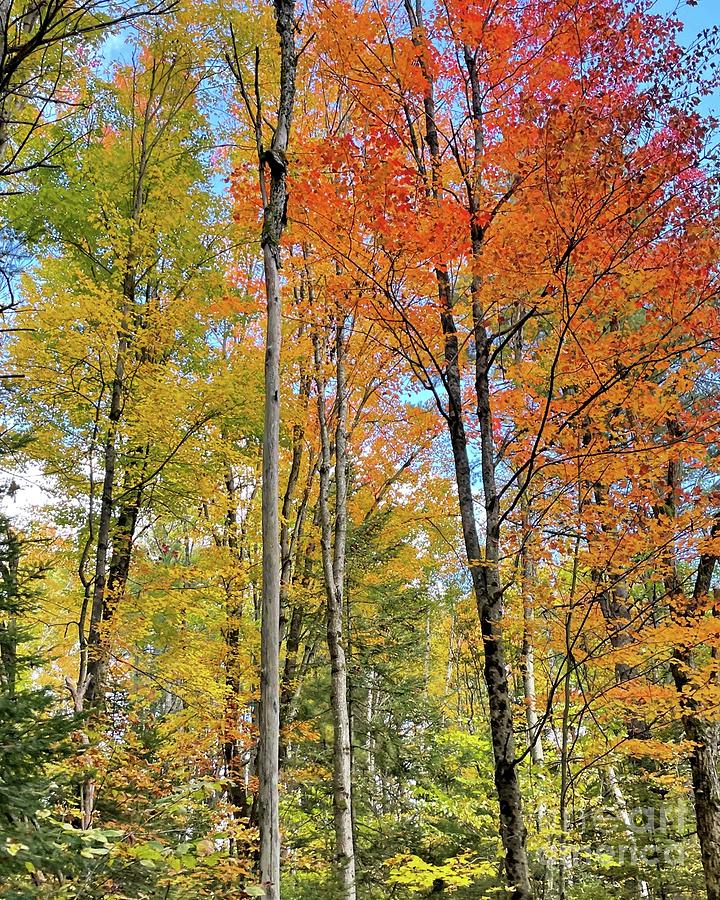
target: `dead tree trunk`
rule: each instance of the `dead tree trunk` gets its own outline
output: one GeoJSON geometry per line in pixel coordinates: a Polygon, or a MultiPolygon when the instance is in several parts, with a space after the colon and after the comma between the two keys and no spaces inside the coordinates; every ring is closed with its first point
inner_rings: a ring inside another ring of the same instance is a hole
{"type": "Polygon", "coordinates": [[[233,56],[226,57],[237,82],[255,132],[259,169],[259,184],[263,206],[262,248],[267,310],[265,356],[265,388],[262,475],[262,592],[259,730],[257,765],[259,784],[257,800],[260,837],[260,878],[267,900],[280,900],[280,834],[278,805],[280,718],[280,632],[282,567],[279,506],[280,361],[282,324],[281,241],[285,228],[288,197],[287,186],[287,150],[294,103],[297,62],[295,0],[274,0],[274,10],[280,50],[280,78],[277,114],[270,147],[265,149],[263,141],[264,114],[261,105],[259,78],[259,47],[256,51],[254,97],[246,90],[237,49],[233,44],[233,56]]]}

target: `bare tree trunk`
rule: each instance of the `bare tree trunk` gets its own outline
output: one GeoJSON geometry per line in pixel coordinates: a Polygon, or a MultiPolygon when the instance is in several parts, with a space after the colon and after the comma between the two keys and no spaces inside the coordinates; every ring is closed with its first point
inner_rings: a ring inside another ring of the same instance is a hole
{"type": "MultiPolygon", "coordinates": [[[[102,706],[104,699],[104,683],[108,662],[107,647],[103,646],[102,624],[106,614],[107,601],[106,594],[108,567],[108,555],[111,533],[117,450],[117,433],[123,411],[125,387],[125,368],[130,345],[130,317],[135,301],[137,276],[135,252],[131,244],[128,251],[123,278],[121,318],[104,449],[104,475],[96,545],[95,568],[88,635],[85,649],[84,678],[78,682],[76,699],[82,704],[84,698],[91,706],[102,706]]],[[[140,149],[132,192],[132,218],[135,225],[139,224],[145,203],[145,182],[152,146],[148,139],[152,115],[152,104],[147,102],[141,127],[140,149]]]]}
{"type": "MultiPolygon", "coordinates": [[[[104,468],[100,508],[95,536],[93,500],[94,483],[91,479],[89,530],[94,540],[89,540],[81,557],[79,570],[84,592],[79,624],[80,661],[78,679],[74,685],[66,679],[76,712],[102,709],[105,698],[105,686],[110,654],[105,625],[112,613],[116,601],[124,589],[129,571],[132,540],[142,498],[143,483],[141,478],[129,499],[124,495],[117,521],[117,530],[113,532],[113,511],[118,505],[115,495],[119,433],[127,393],[126,371],[133,339],[133,315],[139,278],[137,252],[131,240],[126,257],[116,267],[123,270],[121,289],[122,298],[107,423],[103,441],[104,468]],[[84,569],[94,543],[94,570],[92,578],[86,577],[84,569]],[[115,540],[112,557],[109,548],[115,540]]],[[[166,118],[160,130],[179,112],[194,92],[184,93],[175,105],[155,104],[151,97],[166,96],[166,88],[176,69],[177,57],[151,62],[152,72],[150,91],[139,119],[133,122],[133,167],[131,191],[131,218],[135,227],[139,227],[147,200],[148,168],[159,139],[152,131],[162,108],[166,118]]],[[[90,827],[95,803],[95,785],[90,777],[82,785],[82,827],[90,827]]],[[[99,434],[99,423],[96,419],[95,434],[99,434]]],[[[89,744],[89,736],[83,735],[83,742],[89,744]]]]}
{"type": "Polygon", "coordinates": [[[278,794],[279,698],[280,591],[279,498],[278,482],[280,409],[280,384],[281,300],[276,258],[266,243],[263,249],[267,298],[267,326],[265,368],[265,399],[262,496],[262,581],[261,667],[258,762],[259,787],[260,867],[261,881],[268,898],[279,898],[280,861],[280,844],[278,794]]]}
{"type": "MultiPolygon", "coordinates": [[[[600,587],[598,597],[600,610],[607,625],[611,647],[617,651],[632,646],[633,638],[630,629],[632,625],[632,618],[628,587],[621,573],[614,572],[608,564],[592,572],[593,579],[600,587]]],[[[649,723],[640,716],[630,713],[625,720],[629,739],[648,740],[652,737],[649,723]]],[[[632,681],[637,675],[636,668],[627,662],[618,662],[615,666],[616,684],[621,685],[632,681]]],[[[597,482],[592,488],[596,505],[604,505],[607,501],[607,489],[597,482]]],[[[603,524],[602,528],[604,532],[611,533],[613,529],[610,524],[603,524]]]]}
{"type": "Polygon", "coordinates": [[[297,53],[295,42],[296,25],[294,0],[274,0],[275,18],[280,47],[280,76],[278,112],[270,148],[265,150],[263,144],[263,113],[260,107],[258,72],[259,49],[256,55],[256,104],[254,110],[245,90],[237,55],[234,70],[255,128],[263,211],[262,245],[267,307],[263,454],[262,469],[262,595],[259,733],[257,764],[259,782],[258,799],[258,820],[260,835],[260,878],[267,900],[280,900],[279,761],[280,709],[280,631],[282,562],[280,544],[279,501],[280,363],[282,312],[280,243],[286,225],[287,189],[287,149],[294,102],[297,53]],[[266,183],[266,169],[270,175],[269,193],[266,183]]]}
{"type": "Polygon", "coordinates": [[[694,744],[690,759],[697,832],[700,846],[708,900],[720,900],[720,775],[718,771],[720,756],[720,725],[716,722],[708,722],[694,715],[685,715],[683,719],[686,737],[694,744]]]}
{"type": "MultiPolygon", "coordinates": [[[[243,713],[240,700],[242,689],[240,654],[240,639],[244,605],[242,593],[238,596],[234,576],[230,575],[225,584],[226,625],[224,630],[225,648],[225,669],[226,693],[223,729],[223,753],[228,781],[228,797],[233,807],[234,819],[249,821],[250,805],[246,781],[249,754],[239,736],[240,721],[243,713]]],[[[245,558],[245,527],[240,525],[238,514],[237,483],[232,466],[228,464],[224,479],[228,505],[222,538],[216,538],[219,545],[227,548],[236,562],[242,563],[245,558]]],[[[234,836],[230,841],[230,852],[240,855],[234,836]]],[[[247,506],[251,505],[256,492],[254,487],[247,506]]]]}
{"type": "MultiPolygon", "coordinates": [[[[294,424],[292,435],[292,457],[289,475],[282,503],[280,530],[281,564],[281,614],[284,619],[287,615],[287,596],[292,582],[293,550],[301,532],[304,518],[304,504],[300,508],[293,530],[290,526],[292,508],[301,468],[305,433],[305,421],[294,424]]],[[[299,399],[303,413],[307,412],[311,380],[303,371],[300,377],[299,399]]],[[[307,478],[311,479],[311,472],[307,478]]]]}
{"type": "Polygon", "coordinates": [[[144,483],[150,447],[147,443],[144,447],[138,448],[132,456],[132,466],[125,472],[122,500],[113,531],[113,549],[109,567],[107,585],[108,601],[105,615],[110,618],[124,593],[128,582],[132,557],[132,550],[135,533],[142,506],[144,490],[144,483]]]}
{"type": "Polygon", "coordinates": [[[544,765],[544,753],[537,710],[535,670],[534,623],[534,604],[533,587],[537,574],[530,541],[530,524],[527,500],[524,496],[521,502],[521,510],[523,529],[521,552],[521,595],[523,606],[523,640],[520,666],[522,675],[526,718],[531,759],[535,765],[544,765]]]}
{"type": "MultiPolygon", "coordinates": [[[[301,601],[293,605],[286,642],[285,655],[281,687],[281,704],[280,709],[281,727],[285,727],[294,720],[302,679],[307,668],[307,661],[300,659],[300,651],[303,628],[306,618],[304,605],[301,601]]],[[[312,579],[312,561],[316,546],[315,540],[310,540],[304,550],[304,562],[301,582],[303,589],[307,589],[312,579]]],[[[280,758],[282,763],[287,751],[286,741],[281,741],[280,758]]],[[[319,511],[316,511],[317,524],[319,524],[319,511]]]]}
{"type": "MultiPolygon", "coordinates": [[[[534,764],[540,766],[544,764],[544,753],[541,734],[541,727],[537,712],[537,705],[535,671],[535,614],[534,587],[537,576],[536,560],[533,551],[531,513],[528,495],[525,491],[520,498],[521,520],[520,575],[521,598],[523,605],[523,640],[520,660],[528,737],[531,759],[534,764]]],[[[515,362],[519,365],[522,361],[523,345],[523,328],[518,326],[514,343],[515,362]]],[[[522,315],[523,311],[521,307],[517,312],[518,321],[522,315]]]]}
{"type": "Polygon", "coordinates": [[[17,593],[18,570],[20,562],[21,546],[20,540],[5,517],[0,517],[0,527],[4,532],[4,541],[3,554],[0,560],[0,583],[5,602],[2,610],[3,618],[0,622],[0,689],[9,696],[14,696],[16,690],[18,637],[17,618],[12,601],[17,593]]]}
{"type": "MultiPolygon", "coordinates": [[[[480,449],[485,515],[484,561],[473,572],[485,654],[485,680],[487,684],[495,765],[495,781],[500,803],[500,828],[506,855],[506,872],[515,897],[524,899],[532,896],[526,847],[526,836],[514,741],[513,714],[504,646],[503,593],[500,577],[500,550],[501,528],[500,501],[496,479],[495,441],[492,416],[490,379],[492,360],[492,342],[486,326],[482,297],[482,281],[478,271],[482,253],[484,234],[478,220],[481,205],[478,198],[482,170],[483,138],[482,92],[479,83],[474,51],[466,47],[465,55],[470,91],[474,139],[474,161],[472,169],[466,174],[473,267],[471,283],[473,333],[475,346],[475,376],[476,410],[480,433],[480,449]]],[[[527,487],[526,483],[518,487],[522,494],[527,487]]]]}
{"type": "MultiPolygon", "coordinates": [[[[495,783],[500,805],[500,827],[505,853],[507,877],[518,900],[532,897],[525,841],[526,837],[514,739],[513,716],[504,646],[502,593],[499,568],[500,513],[495,477],[494,447],[488,374],[489,345],[483,329],[477,350],[477,375],[476,379],[478,414],[481,436],[481,462],[486,516],[484,560],[480,553],[479,543],[473,548],[468,547],[468,558],[479,562],[471,566],[485,653],[485,681],[487,686],[493,748],[495,760],[495,783]]],[[[472,502],[468,468],[466,505],[472,502]]],[[[480,320],[475,318],[476,334],[480,320]]]]}
{"type": "MultiPolygon", "coordinates": [[[[692,674],[694,663],[691,651],[684,647],[675,651],[671,669],[675,685],[679,695],[685,734],[692,747],[689,758],[692,782],[696,826],[708,900],[720,900],[720,723],[706,717],[693,695],[692,674]]],[[[700,560],[693,593],[691,608],[677,609],[677,598],[683,599],[679,586],[674,599],[674,615],[691,617],[709,591],[716,560],[715,556],[703,555],[700,560]]]]}
{"type": "MultiPolygon", "coordinates": [[[[290,523],[293,503],[301,469],[308,407],[312,378],[302,370],[300,378],[299,398],[304,419],[293,426],[292,439],[292,459],[285,492],[282,500],[280,532],[281,574],[280,594],[281,612],[280,626],[281,640],[285,642],[285,654],[280,691],[280,729],[279,766],[283,765],[287,754],[288,746],[283,734],[284,729],[294,718],[293,700],[300,687],[296,683],[300,645],[305,614],[304,604],[300,602],[293,603],[290,610],[290,592],[295,580],[295,573],[310,494],[319,463],[309,466],[305,485],[293,527],[290,523]]],[[[309,583],[313,541],[306,547],[304,568],[302,579],[305,584],[309,583]]],[[[301,326],[298,336],[303,332],[301,326]]]]}
{"type": "Polygon", "coordinates": [[[322,557],[327,601],[327,640],[331,666],[331,699],[334,735],[333,750],[333,806],[336,849],[336,864],[345,900],[356,900],[355,858],[352,821],[351,735],[348,704],[348,681],[345,645],[343,639],[343,600],[344,594],[347,521],[347,457],[346,448],[347,404],[345,381],[343,323],[336,325],[336,390],[335,475],[336,497],[334,539],[329,502],[330,465],[331,448],[325,409],[325,381],[321,372],[322,360],[317,336],[314,342],[317,374],[318,413],[322,452],[320,472],[320,504],[322,557]]]}
{"type": "MultiPolygon", "coordinates": [[[[80,715],[88,707],[102,707],[104,700],[105,677],[108,661],[102,627],[106,609],[106,587],[115,480],[117,431],[122,413],[125,358],[127,350],[127,337],[121,332],[116,358],[107,428],[104,445],[104,469],[100,510],[98,521],[94,573],[91,587],[86,584],[86,596],[90,603],[90,614],[87,636],[81,634],[80,669],[77,683],[73,686],[66,680],[72,696],[75,711],[80,715]]],[[[92,826],[96,795],[95,779],[90,776],[83,779],[80,788],[81,820],[83,831],[92,826]]],[[[83,744],[89,745],[89,737],[82,731],[83,744]]],[[[127,275],[125,282],[126,288],[129,280],[127,275]]]]}

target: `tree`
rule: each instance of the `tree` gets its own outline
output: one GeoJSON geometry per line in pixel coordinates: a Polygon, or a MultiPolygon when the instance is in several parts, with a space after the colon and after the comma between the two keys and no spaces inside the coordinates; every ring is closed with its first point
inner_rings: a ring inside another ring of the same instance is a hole
{"type": "MultiPolygon", "coordinates": [[[[397,351],[410,358],[423,388],[431,393],[448,425],[464,527],[464,538],[485,637],[484,650],[501,821],[509,880],[517,896],[531,895],[503,630],[503,597],[514,576],[502,565],[514,532],[513,518],[541,468],[553,465],[555,444],[575,441],[581,422],[597,422],[618,399],[621,383],[659,362],[665,352],[689,361],[696,347],[692,338],[682,345],[681,328],[664,331],[659,303],[645,305],[659,317],[643,331],[645,344],[627,346],[621,366],[600,375],[618,352],[616,331],[596,307],[612,293],[619,306],[634,299],[630,279],[662,262],[669,279],[679,271],[670,258],[688,260],[685,239],[698,242],[698,267],[685,283],[692,297],[695,277],[706,286],[692,312],[699,322],[712,315],[713,280],[707,276],[704,235],[694,231],[695,222],[713,220],[713,201],[700,185],[706,130],[666,62],[681,55],[665,20],[645,18],[642,10],[610,11],[601,21],[578,3],[570,20],[561,8],[523,9],[479,5],[428,12],[406,7],[410,29],[372,12],[361,18],[362,41],[349,41],[345,7],[335,6],[321,15],[319,51],[322,64],[352,96],[364,152],[355,153],[356,132],[348,141],[330,140],[324,152],[336,183],[320,176],[321,189],[308,184],[307,224],[344,262],[369,277],[397,351]],[[470,381],[484,509],[483,542],[475,516],[465,378],[470,381]],[[582,386],[565,362],[613,340],[617,349],[602,363],[594,352],[582,386]],[[519,368],[513,370],[504,351],[522,333],[525,348],[519,368]],[[430,300],[426,272],[433,271],[438,301],[430,300]],[[670,151],[670,134],[684,136],[680,154],[670,151]],[[647,138],[642,125],[650,117],[661,123],[647,138]],[[431,310],[440,318],[441,333],[428,327],[431,310]],[[343,209],[350,202],[356,212],[349,227],[343,209]],[[684,177],[689,168],[698,176],[692,189],[684,177]],[[442,85],[442,106],[435,96],[437,83],[442,85]],[[534,365],[538,381],[527,381],[534,365]],[[586,325],[595,333],[583,340],[586,325]]],[[[568,697],[574,649],[568,644],[562,669],[568,697]]]]}
{"type": "Polygon", "coordinates": [[[347,450],[347,406],[345,364],[346,321],[342,318],[331,327],[334,332],[335,378],[335,499],[334,524],[329,504],[331,445],[326,412],[326,381],[323,371],[327,350],[322,347],[326,343],[320,333],[314,336],[318,417],[321,446],[319,513],[321,528],[322,561],[327,601],[327,640],[331,669],[331,702],[333,713],[333,803],[336,839],[336,858],[341,877],[343,896],[351,900],[356,898],[356,882],[352,811],[351,734],[348,704],[348,670],[343,626],[345,593],[346,545],[348,521],[347,496],[348,463],[347,450]]]}
{"type": "Polygon", "coordinates": [[[565,900],[717,897],[718,622],[717,595],[720,332],[714,122],[698,113],[698,99],[714,86],[712,33],[685,52],[672,17],[654,15],[644,3],[598,4],[593,0],[356,5],[333,1],[303,8],[282,0],[257,10],[178,5],[161,29],[123,28],[132,58],[82,57],[83,35],[45,59],[48,67],[73,55],[56,102],[75,84],[72,116],[54,102],[28,144],[2,213],[17,309],[3,358],[10,375],[0,460],[15,482],[0,500],[0,812],[8,823],[0,845],[3,897],[188,899],[200,896],[283,896],[291,900],[510,896],[565,900]]]}
{"type": "MultiPolygon", "coordinates": [[[[213,221],[215,201],[201,186],[197,160],[205,141],[189,136],[203,123],[194,101],[199,79],[185,50],[157,44],[147,50],[141,64],[116,70],[114,82],[97,88],[104,92],[102,115],[87,146],[66,164],[65,173],[51,173],[41,180],[31,202],[39,200],[47,248],[59,248],[59,259],[50,255],[41,262],[42,278],[29,293],[32,329],[22,330],[14,351],[14,365],[23,372],[23,400],[34,409],[27,415],[38,427],[37,455],[87,510],[79,542],[77,570],[84,594],[77,620],[79,669],[76,681],[68,683],[77,713],[105,708],[108,672],[113,653],[110,630],[117,607],[123,600],[139,521],[154,485],[190,440],[214,414],[208,398],[198,395],[195,402],[173,409],[171,384],[191,356],[175,346],[175,329],[182,328],[199,347],[203,335],[193,332],[198,310],[218,284],[218,264],[228,252],[228,240],[213,221]],[[159,425],[157,403],[166,403],[164,438],[151,431],[159,425]],[[172,229],[174,215],[186,215],[186,229],[181,237],[172,229]],[[82,219],[88,224],[80,233],[77,226],[82,219]]],[[[83,823],[89,828],[95,801],[93,785],[88,781],[83,823]]]]}
{"type": "Polygon", "coordinates": [[[88,0],[78,3],[55,0],[45,3],[4,0],[0,10],[0,178],[3,182],[2,194],[13,194],[13,180],[34,168],[53,166],[67,138],[53,141],[43,146],[38,133],[52,130],[54,104],[67,114],[79,105],[72,95],[74,82],[67,71],[78,65],[78,51],[91,45],[109,31],[125,26],[137,19],[165,15],[173,4],[155,3],[132,5],[120,9],[105,0],[88,0]]]}
{"type": "Polygon", "coordinates": [[[280,839],[278,801],[280,726],[280,669],[279,662],[282,562],[280,552],[279,493],[280,379],[280,357],[282,330],[281,277],[281,240],[286,223],[287,205],[287,152],[294,102],[298,53],[295,36],[297,25],[294,0],[275,0],[274,7],[280,46],[280,64],[278,110],[269,148],[265,149],[263,134],[264,121],[258,84],[259,48],[256,52],[254,99],[250,97],[244,83],[236,45],[233,40],[234,60],[227,59],[238,82],[255,135],[263,213],[261,244],[267,303],[265,374],[265,424],[263,438],[262,500],[263,564],[261,663],[258,763],[259,780],[260,874],[266,896],[274,900],[280,896],[280,839]]]}

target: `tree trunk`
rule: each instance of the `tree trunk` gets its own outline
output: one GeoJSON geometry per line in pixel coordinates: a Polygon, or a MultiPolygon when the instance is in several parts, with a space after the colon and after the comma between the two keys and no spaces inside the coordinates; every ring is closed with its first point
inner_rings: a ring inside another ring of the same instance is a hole
{"type": "MultiPolygon", "coordinates": [[[[480,278],[474,274],[471,281],[473,326],[476,354],[475,382],[486,521],[484,547],[481,551],[473,499],[471,471],[464,421],[460,364],[460,345],[454,318],[452,290],[447,270],[439,266],[435,271],[444,343],[443,383],[448,399],[445,417],[451,442],[465,549],[480,621],[485,658],[484,677],[488,693],[491,734],[495,765],[495,783],[500,809],[500,829],[505,855],[506,874],[514,899],[525,900],[532,897],[526,848],[526,838],[514,740],[512,705],[504,646],[502,594],[499,568],[500,513],[495,477],[494,443],[489,386],[491,343],[485,329],[480,300],[480,278]]],[[[433,77],[426,60],[426,38],[421,6],[405,0],[405,8],[412,31],[412,39],[418,51],[418,62],[426,83],[423,100],[426,140],[430,161],[429,195],[435,200],[441,199],[441,151],[436,119],[433,77]]],[[[476,72],[471,68],[472,58],[466,54],[475,142],[474,148],[474,171],[467,179],[473,261],[481,254],[483,234],[477,220],[477,198],[482,152],[482,122],[481,97],[476,72]]],[[[418,158],[421,175],[427,175],[422,161],[418,158]]]]}
{"type": "Polygon", "coordinates": [[[352,820],[351,736],[348,703],[348,682],[346,653],[343,638],[343,615],[347,522],[347,459],[346,450],[347,400],[345,393],[343,325],[339,323],[336,327],[336,386],[335,475],[336,498],[334,539],[329,503],[330,461],[331,449],[325,410],[325,380],[321,373],[322,361],[319,350],[319,339],[315,339],[317,375],[318,410],[322,452],[320,472],[320,487],[321,545],[327,604],[327,642],[331,665],[331,702],[333,718],[333,804],[336,864],[342,885],[342,895],[345,900],[356,900],[355,859],[352,820]]]}
{"type": "MultiPolygon", "coordinates": [[[[486,521],[483,553],[481,549],[473,500],[471,470],[463,414],[462,385],[460,371],[460,345],[454,318],[452,290],[447,270],[439,266],[435,271],[444,343],[444,386],[449,400],[445,416],[451,443],[465,549],[480,621],[485,658],[484,677],[487,690],[495,768],[495,783],[500,809],[500,832],[504,849],[507,878],[515,900],[530,900],[532,893],[525,842],[526,838],[516,760],[512,705],[504,646],[502,594],[499,569],[500,514],[495,478],[494,444],[489,388],[490,341],[484,327],[479,297],[480,283],[478,276],[472,278],[473,331],[476,351],[476,386],[477,413],[481,436],[481,459],[486,521]]],[[[415,7],[411,0],[405,0],[405,7],[412,30],[412,39],[419,52],[418,62],[426,82],[423,102],[426,136],[431,172],[428,190],[433,199],[440,199],[441,150],[435,111],[434,82],[425,58],[426,49],[421,7],[415,7]]],[[[482,233],[477,224],[474,192],[469,190],[473,260],[481,253],[482,233]]],[[[475,155],[481,154],[481,146],[476,138],[475,155]]],[[[477,105],[477,91],[473,91],[473,107],[477,105]]],[[[474,123],[479,129],[481,120],[477,115],[474,123]]]]}
{"type": "Polygon", "coordinates": [[[278,900],[280,893],[280,839],[278,802],[279,690],[280,596],[281,564],[279,537],[279,472],[280,383],[281,299],[276,255],[267,243],[263,247],[267,298],[267,325],[265,367],[265,403],[263,453],[262,507],[262,604],[258,768],[259,786],[258,801],[260,837],[260,876],[268,900],[278,900]]]}
{"type": "MultiPolygon", "coordinates": [[[[240,738],[240,724],[242,712],[240,699],[242,691],[240,648],[241,627],[244,607],[242,592],[238,597],[234,576],[230,575],[225,584],[225,602],[226,624],[224,632],[225,648],[225,679],[226,694],[224,719],[223,752],[228,783],[228,797],[232,806],[234,819],[249,821],[250,807],[246,781],[249,754],[240,738]]],[[[216,539],[219,545],[227,548],[236,562],[242,564],[245,558],[244,527],[239,526],[238,515],[237,484],[232,466],[228,464],[224,479],[228,505],[222,539],[216,539]]],[[[230,840],[230,851],[240,856],[236,840],[233,836],[230,840]]],[[[254,488],[249,503],[249,507],[255,494],[254,488]]]]}
{"type": "MultiPolygon", "coordinates": [[[[675,685],[679,695],[685,736],[692,745],[689,760],[691,773],[696,824],[708,900],[720,900],[720,772],[718,767],[720,762],[720,723],[706,718],[692,692],[691,675],[694,664],[692,652],[684,647],[675,651],[671,669],[675,685]]],[[[699,565],[694,588],[691,609],[680,610],[679,615],[690,617],[708,593],[716,561],[715,556],[703,555],[699,565]]],[[[682,597],[679,590],[675,599],[682,597]]],[[[679,614],[676,606],[673,614],[679,614]]]]}
{"type": "MultiPolygon", "coordinates": [[[[294,424],[292,435],[292,457],[289,475],[282,503],[280,531],[281,561],[281,583],[283,614],[286,614],[287,595],[292,581],[293,548],[296,543],[303,524],[304,512],[304,504],[297,515],[294,529],[290,529],[290,518],[302,462],[305,431],[305,422],[294,424]]],[[[299,399],[302,411],[306,414],[310,389],[310,378],[303,372],[300,378],[299,399]]]]}
{"type": "Polygon", "coordinates": [[[544,753],[537,710],[535,668],[534,630],[535,626],[533,586],[536,580],[536,568],[530,541],[530,527],[528,505],[524,497],[521,501],[523,529],[521,553],[521,595],[523,606],[523,641],[520,667],[522,675],[525,709],[531,760],[536,765],[544,765],[544,753]]]}
{"type": "MultiPolygon", "coordinates": [[[[484,676],[490,712],[490,725],[495,766],[495,786],[500,807],[500,832],[505,852],[505,870],[515,900],[528,900],[532,893],[525,841],[526,836],[516,758],[512,706],[503,638],[503,615],[499,565],[500,511],[496,485],[489,379],[490,341],[486,335],[479,303],[479,278],[472,278],[473,325],[476,353],[476,390],[486,519],[484,549],[481,553],[472,489],[472,480],[464,420],[460,368],[460,346],[453,311],[452,289],[446,268],[438,267],[435,271],[444,343],[444,385],[448,398],[446,420],[452,448],[465,551],[472,580],[485,654],[484,676]]],[[[423,103],[426,136],[431,172],[428,192],[436,201],[440,196],[440,144],[435,115],[434,83],[425,60],[424,26],[421,9],[415,8],[410,0],[405,0],[405,7],[413,32],[413,40],[420,53],[419,63],[426,81],[423,103]]],[[[471,208],[473,259],[480,254],[482,234],[476,223],[475,210],[471,208]]],[[[470,191],[471,206],[475,195],[470,191]]]]}
{"type": "Polygon", "coordinates": [[[690,759],[697,832],[700,846],[708,900],[720,900],[720,776],[718,770],[718,764],[720,760],[720,726],[715,722],[711,723],[692,715],[685,715],[683,719],[686,737],[694,744],[690,759]]]}
{"type": "MultiPolygon", "coordinates": [[[[305,609],[301,601],[293,606],[287,638],[281,689],[281,726],[285,727],[294,720],[302,681],[309,662],[305,654],[301,660],[299,654],[305,619],[305,609]]],[[[310,540],[305,548],[303,570],[301,584],[304,591],[308,588],[312,579],[312,561],[316,546],[315,540],[310,540]]],[[[283,739],[280,749],[281,762],[287,753],[287,745],[283,739]]],[[[319,511],[316,511],[317,524],[319,525],[319,511]]]]}
{"type": "Polygon", "coordinates": [[[261,110],[256,111],[261,190],[264,208],[263,216],[262,245],[267,307],[262,498],[262,579],[261,659],[258,761],[258,819],[260,835],[260,878],[268,900],[280,900],[280,836],[278,803],[279,773],[279,744],[281,569],[279,506],[280,361],[282,310],[280,272],[280,244],[286,223],[287,189],[286,180],[287,168],[286,155],[294,101],[297,58],[295,43],[295,27],[294,0],[273,0],[281,57],[279,103],[276,125],[270,149],[263,151],[261,110]],[[269,197],[265,183],[265,168],[270,172],[269,197]]]}
{"type": "MultiPolygon", "coordinates": [[[[599,607],[608,629],[610,644],[615,651],[632,646],[633,640],[631,632],[632,618],[628,587],[621,573],[613,570],[609,563],[591,572],[593,579],[600,589],[598,595],[599,607]]],[[[633,740],[648,740],[652,737],[649,723],[640,716],[629,714],[625,717],[628,737],[633,740]]],[[[635,667],[625,662],[618,662],[615,666],[615,675],[617,684],[622,685],[633,681],[637,675],[635,667]]],[[[598,482],[593,487],[593,494],[596,506],[604,505],[607,501],[607,489],[598,482]]],[[[604,533],[612,533],[613,529],[607,520],[603,522],[602,529],[604,533]]]]}
{"type": "MultiPolygon", "coordinates": [[[[675,650],[671,664],[671,672],[679,696],[682,720],[686,738],[692,745],[689,760],[691,772],[696,826],[708,900],[720,900],[720,772],[718,768],[720,759],[720,723],[708,719],[693,693],[692,674],[695,664],[692,650],[684,646],[675,650]]],[[[703,603],[709,594],[717,559],[714,554],[702,554],[698,565],[692,597],[686,599],[676,570],[674,557],[670,562],[670,571],[665,580],[671,616],[685,622],[703,613],[703,603]]],[[[661,512],[674,518],[676,514],[676,500],[681,488],[681,460],[671,460],[668,466],[666,503],[661,512]]],[[[711,532],[717,536],[720,526],[716,524],[711,532]]]]}
{"type": "Polygon", "coordinates": [[[20,561],[21,545],[18,537],[6,519],[3,516],[0,520],[0,528],[4,534],[2,552],[0,556],[0,589],[3,603],[0,609],[3,619],[0,623],[0,685],[4,693],[12,697],[16,692],[17,670],[18,630],[16,611],[16,600],[18,592],[18,572],[20,561]]]}
{"type": "MultiPolygon", "coordinates": [[[[485,542],[483,564],[474,566],[473,573],[485,654],[485,677],[488,693],[495,764],[495,781],[500,803],[500,825],[506,856],[506,872],[516,898],[532,897],[525,841],[526,837],[514,742],[513,715],[504,645],[503,622],[503,592],[500,579],[500,504],[496,480],[495,443],[491,404],[490,377],[493,344],[486,328],[482,299],[482,283],[477,271],[482,252],[484,234],[478,222],[479,208],[477,193],[479,173],[468,184],[468,193],[473,270],[471,284],[473,333],[475,346],[475,382],[477,418],[480,430],[480,449],[485,515],[485,542]]],[[[466,50],[466,60],[470,77],[471,97],[475,139],[476,168],[480,171],[482,150],[482,121],[481,94],[472,58],[466,50]]],[[[518,488],[522,492],[528,487],[526,483],[518,488]]],[[[459,348],[455,352],[456,362],[459,348]]]]}
{"type": "Polygon", "coordinates": [[[90,706],[101,706],[104,698],[104,679],[107,666],[106,653],[103,644],[102,624],[104,619],[108,556],[113,512],[113,494],[115,482],[117,430],[122,411],[124,372],[127,343],[125,335],[121,333],[117,352],[104,452],[104,472],[97,537],[92,600],[86,651],[87,657],[86,672],[83,685],[78,684],[78,691],[90,706]]]}
{"type": "MultiPolygon", "coordinates": [[[[108,568],[108,555],[111,531],[117,450],[117,434],[124,404],[126,359],[130,344],[130,318],[136,296],[136,262],[135,253],[131,244],[128,251],[123,278],[121,318],[104,449],[104,474],[96,546],[95,565],[89,626],[75,699],[82,705],[85,699],[90,706],[101,707],[104,701],[104,683],[108,662],[107,648],[103,646],[102,622],[105,616],[107,600],[106,595],[108,568]]],[[[139,157],[133,187],[133,222],[138,225],[145,203],[145,180],[149,158],[152,151],[147,139],[152,104],[147,103],[139,157]]]]}
{"type": "Polygon", "coordinates": [[[113,531],[113,548],[109,567],[107,585],[108,602],[106,604],[105,617],[111,618],[126,589],[129,576],[133,543],[138,520],[141,511],[144,491],[144,480],[150,446],[146,445],[137,449],[132,456],[132,466],[125,474],[122,500],[113,531]],[[135,465],[139,469],[133,478],[135,465]]]}

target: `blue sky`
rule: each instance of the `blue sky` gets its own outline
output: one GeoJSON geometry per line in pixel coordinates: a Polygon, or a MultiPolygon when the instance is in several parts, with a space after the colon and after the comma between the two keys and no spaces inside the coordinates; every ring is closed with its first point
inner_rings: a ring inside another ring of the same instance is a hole
{"type": "MultiPolygon", "coordinates": [[[[703,29],[720,29],[720,0],[697,0],[691,5],[685,0],[655,0],[654,9],[659,12],[670,13],[675,12],[684,25],[681,40],[684,45],[691,44],[703,29]]],[[[709,98],[701,106],[702,112],[718,112],[720,108],[720,90],[716,90],[714,98],[709,98]]]]}
{"type": "Polygon", "coordinates": [[[686,26],[686,35],[694,36],[703,28],[715,26],[720,26],[720,0],[697,0],[697,5],[692,6],[683,1],[679,5],[673,0],[658,0],[657,9],[672,11],[677,7],[677,13],[686,26]]]}

